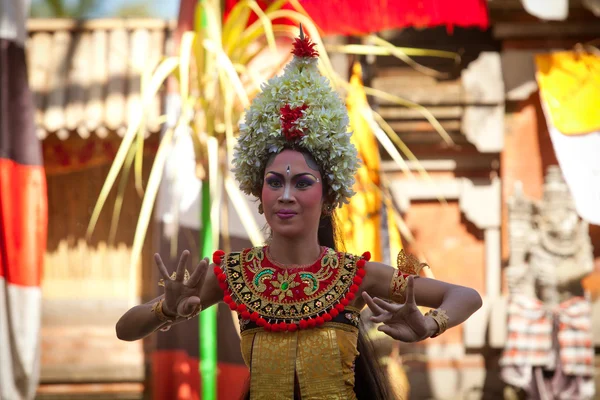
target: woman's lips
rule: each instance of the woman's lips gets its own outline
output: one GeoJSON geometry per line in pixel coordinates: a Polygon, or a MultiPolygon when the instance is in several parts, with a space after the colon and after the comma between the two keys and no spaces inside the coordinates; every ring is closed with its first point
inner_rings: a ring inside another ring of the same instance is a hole
{"type": "Polygon", "coordinates": [[[298,213],[291,211],[285,210],[281,210],[276,213],[277,216],[282,219],[288,219],[293,217],[298,213]]]}

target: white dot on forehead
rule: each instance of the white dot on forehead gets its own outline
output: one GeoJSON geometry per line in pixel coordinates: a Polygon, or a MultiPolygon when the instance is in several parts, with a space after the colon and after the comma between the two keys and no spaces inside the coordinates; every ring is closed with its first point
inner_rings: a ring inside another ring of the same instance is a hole
{"type": "Polygon", "coordinates": [[[288,164],[286,171],[286,172],[289,177],[291,170],[291,169],[289,165],[288,164]]]}

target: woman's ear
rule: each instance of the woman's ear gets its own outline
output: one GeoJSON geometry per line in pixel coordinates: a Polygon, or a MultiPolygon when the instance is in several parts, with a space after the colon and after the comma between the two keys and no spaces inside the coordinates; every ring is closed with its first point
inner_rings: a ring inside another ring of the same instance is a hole
{"type": "Polygon", "coordinates": [[[258,205],[258,213],[262,215],[264,212],[262,200],[260,195],[256,195],[256,200],[257,200],[259,204],[258,205]]]}

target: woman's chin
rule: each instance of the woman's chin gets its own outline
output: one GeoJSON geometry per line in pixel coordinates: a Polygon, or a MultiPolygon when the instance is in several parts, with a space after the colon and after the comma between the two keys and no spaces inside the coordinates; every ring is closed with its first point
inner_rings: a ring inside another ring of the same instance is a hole
{"type": "Polygon", "coordinates": [[[295,224],[281,223],[275,223],[271,226],[271,230],[274,235],[276,235],[288,238],[297,236],[302,234],[302,229],[295,224]]]}

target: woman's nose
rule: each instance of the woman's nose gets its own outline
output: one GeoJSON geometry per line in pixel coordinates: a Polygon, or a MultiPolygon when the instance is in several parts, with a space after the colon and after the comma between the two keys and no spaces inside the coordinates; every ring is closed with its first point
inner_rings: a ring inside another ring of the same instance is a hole
{"type": "Polygon", "coordinates": [[[279,197],[278,201],[282,203],[287,203],[294,202],[294,197],[290,195],[283,195],[279,197]]]}
{"type": "Polygon", "coordinates": [[[293,201],[294,197],[293,196],[291,184],[287,183],[286,183],[282,194],[279,199],[282,202],[288,202],[293,201]]]}

